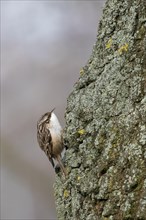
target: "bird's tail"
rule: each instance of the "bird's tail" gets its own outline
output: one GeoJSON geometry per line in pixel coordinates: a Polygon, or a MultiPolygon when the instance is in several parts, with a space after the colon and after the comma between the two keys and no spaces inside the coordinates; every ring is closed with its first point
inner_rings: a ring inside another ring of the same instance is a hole
{"type": "Polygon", "coordinates": [[[61,169],[65,176],[67,175],[67,172],[61,160],[61,156],[59,154],[56,159],[58,162],[61,169]]]}
{"type": "Polygon", "coordinates": [[[53,160],[54,159],[50,157],[49,160],[51,163],[54,169],[55,165],[53,160]]]}

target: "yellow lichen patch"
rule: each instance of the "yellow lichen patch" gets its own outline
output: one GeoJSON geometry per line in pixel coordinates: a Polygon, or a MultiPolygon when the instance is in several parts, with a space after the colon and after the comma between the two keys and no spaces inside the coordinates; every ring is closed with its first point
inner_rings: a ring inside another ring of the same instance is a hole
{"type": "Polygon", "coordinates": [[[79,175],[77,178],[78,182],[81,178],[79,175]]]}
{"type": "Polygon", "coordinates": [[[112,41],[112,38],[110,38],[107,43],[106,45],[106,49],[109,49],[111,47],[113,39],[112,41]]]}
{"type": "Polygon", "coordinates": [[[64,196],[65,198],[69,197],[69,191],[68,190],[64,190],[64,196]]]}
{"type": "Polygon", "coordinates": [[[78,134],[82,135],[85,134],[86,131],[84,129],[80,129],[79,131],[78,129],[78,134]]]}
{"type": "Polygon", "coordinates": [[[84,73],[83,67],[80,71],[80,75],[83,75],[84,73]]]}
{"type": "Polygon", "coordinates": [[[125,44],[118,49],[119,54],[121,54],[125,51],[126,53],[128,50],[128,44],[127,43],[125,44]]]}

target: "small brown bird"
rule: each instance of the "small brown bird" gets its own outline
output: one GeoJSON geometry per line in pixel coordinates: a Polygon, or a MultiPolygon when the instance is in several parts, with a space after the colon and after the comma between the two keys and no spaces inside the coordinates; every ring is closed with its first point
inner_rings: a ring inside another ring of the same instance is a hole
{"type": "Polygon", "coordinates": [[[53,111],[54,111],[54,109],[50,112],[48,112],[43,115],[42,116],[38,122],[37,125],[37,137],[40,148],[44,151],[47,156],[53,167],[55,166],[54,161],[53,159],[57,160],[61,169],[64,174],[65,175],[66,175],[66,171],[61,160],[61,153],[63,150],[64,149],[62,132],[62,128],[59,122],[57,117],[53,111]]]}

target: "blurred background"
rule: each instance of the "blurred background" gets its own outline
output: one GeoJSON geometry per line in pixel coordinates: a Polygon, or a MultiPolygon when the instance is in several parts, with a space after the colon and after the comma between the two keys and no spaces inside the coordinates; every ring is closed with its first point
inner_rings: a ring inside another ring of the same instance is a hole
{"type": "Polygon", "coordinates": [[[80,69],[85,65],[91,54],[93,45],[96,39],[97,27],[105,1],[104,0],[90,1],[30,1],[26,1],[1,0],[1,100],[1,198],[1,219],[32,220],[57,219],[56,214],[53,188],[53,184],[55,180],[55,175],[54,171],[45,155],[38,146],[36,136],[36,123],[42,114],[56,107],[55,113],[56,113],[63,127],[65,125],[64,114],[66,106],[66,100],[79,76],[80,69]]]}

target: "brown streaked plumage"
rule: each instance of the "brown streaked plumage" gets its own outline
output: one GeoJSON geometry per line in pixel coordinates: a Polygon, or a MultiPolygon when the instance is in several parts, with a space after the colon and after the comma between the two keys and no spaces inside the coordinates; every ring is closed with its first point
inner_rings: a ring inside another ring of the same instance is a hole
{"type": "Polygon", "coordinates": [[[47,156],[53,167],[55,166],[54,161],[53,159],[57,160],[62,171],[66,176],[66,171],[61,160],[61,152],[62,152],[64,147],[63,144],[62,129],[58,120],[56,116],[53,111],[54,109],[50,112],[48,112],[43,115],[40,119],[37,124],[37,138],[40,148],[44,151],[47,156]]]}

